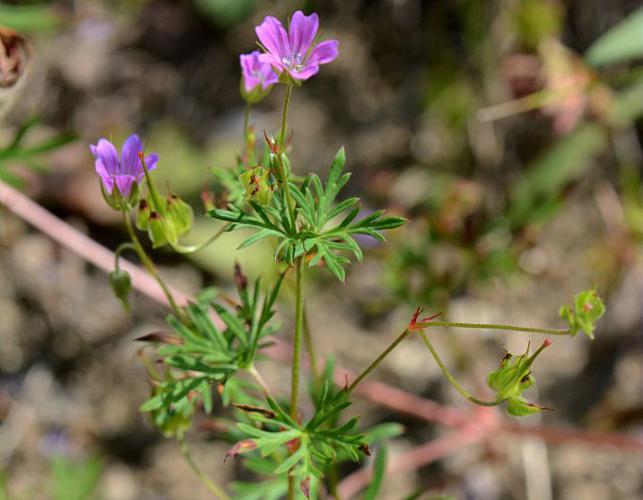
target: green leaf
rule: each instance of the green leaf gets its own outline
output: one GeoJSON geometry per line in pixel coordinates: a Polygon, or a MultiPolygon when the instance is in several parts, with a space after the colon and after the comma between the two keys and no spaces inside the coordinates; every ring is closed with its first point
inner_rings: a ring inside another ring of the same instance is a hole
{"type": "Polygon", "coordinates": [[[385,476],[387,460],[387,448],[384,446],[380,446],[379,450],[376,457],[373,469],[373,476],[364,496],[364,500],[375,500],[381,488],[382,482],[385,476]]]}
{"type": "Polygon", "coordinates": [[[643,8],[640,8],[618,23],[601,36],[591,45],[585,56],[588,63],[595,66],[599,66],[621,62],[636,58],[643,56],[643,8]]]}

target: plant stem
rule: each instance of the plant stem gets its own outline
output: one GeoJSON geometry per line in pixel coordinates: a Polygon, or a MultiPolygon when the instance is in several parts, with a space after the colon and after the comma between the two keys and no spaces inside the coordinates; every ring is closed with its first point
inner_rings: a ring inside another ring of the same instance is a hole
{"type": "Polygon", "coordinates": [[[287,84],[284,101],[284,105],[282,113],[281,129],[279,139],[279,145],[281,146],[282,150],[286,140],[287,114],[288,114],[289,102],[290,102],[293,88],[293,84],[287,84]]]}
{"type": "Polygon", "coordinates": [[[347,394],[350,394],[363,380],[367,376],[391,353],[397,346],[399,344],[407,337],[411,330],[406,329],[362,372],[360,374],[352,383],[346,390],[347,394]]]}
{"type": "Polygon", "coordinates": [[[246,148],[248,163],[250,167],[254,162],[254,148],[255,144],[251,141],[249,123],[252,106],[249,102],[248,104],[247,102],[244,114],[244,122],[243,126],[244,134],[244,139],[246,148]]]}
{"type": "Polygon", "coordinates": [[[290,415],[296,421],[298,414],[299,377],[300,373],[301,349],[303,329],[304,303],[303,282],[304,268],[305,262],[303,256],[297,259],[296,266],[296,280],[295,327],[293,349],[292,371],[291,382],[290,415]]]}
{"type": "Polygon", "coordinates": [[[194,461],[191,455],[184,439],[180,439],[180,447],[181,451],[189,465],[198,478],[205,486],[208,490],[221,500],[230,500],[230,497],[223,491],[224,490],[203,473],[194,461]]]}
{"type": "Polygon", "coordinates": [[[133,243],[129,242],[125,242],[118,246],[114,254],[114,270],[119,271],[120,269],[119,260],[122,253],[126,250],[132,250],[138,253],[136,247],[133,243]]]}
{"type": "Polygon", "coordinates": [[[187,255],[195,253],[202,250],[213,242],[217,239],[230,227],[231,223],[227,223],[220,228],[209,238],[203,242],[197,245],[185,246],[178,244],[171,244],[173,250],[180,254],[187,255]]]}
{"type": "Polygon", "coordinates": [[[151,259],[146,253],[135,232],[128,213],[124,211],[123,216],[124,222],[134,248],[141,262],[152,277],[156,280],[166,296],[171,307],[178,316],[182,317],[183,313],[176,303],[169,289],[160,277],[151,259]]]}
{"type": "MultiPolygon", "coordinates": [[[[290,416],[296,421],[298,417],[298,407],[299,385],[300,366],[301,350],[304,316],[304,301],[303,280],[305,261],[305,257],[302,256],[297,259],[296,266],[296,289],[295,318],[295,328],[293,348],[290,407],[290,416]]],[[[290,472],[288,483],[288,500],[294,500],[296,494],[295,477],[290,472]]]]}
{"type": "Polygon", "coordinates": [[[527,327],[499,324],[486,324],[468,323],[439,321],[430,321],[432,322],[420,323],[415,324],[417,328],[442,327],[447,327],[471,329],[481,329],[500,330],[522,332],[541,333],[551,335],[568,335],[571,331],[568,329],[552,329],[527,327]]]}
{"type": "Polygon", "coordinates": [[[288,181],[289,176],[286,170],[282,155],[285,149],[285,142],[288,110],[293,88],[293,84],[288,84],[285,94],[280,135],[278,139],[279,141],[279,153],[278,157],[279,169],[279,175],[281,178],[281,183],[283,188],[287,206],[294,232],[295,228],[295,206],[291,196],[288,181]]]}
{"type": "Polygon", "coordinates": [[[437,353],[424,331],[421,328],[418,332],[441,370],[448,380],[459,393],[468,400],[473,403],[482,406],[496,406],[500,403],[497,401],[489,401],[481,400],[472,395],[465,389],[461,385],[448,369],[437,353]]]}
{"type": "Polygon", "coordinates": [[[245,370],[252,375],[255,380],[260,387],[265,397],[271,397],[271,392],[267,384],[261,375],[256,369],[254,365],[252,365],[245,370]]]}
{"type": "Polygon", "coordinates": [[[319,373],[317,363],[317,359],[313,342],[311,329],[309,324],[307,311],[304,309],[303,325],[304,331],[304,341],[309,360],[310,369],[313,379],[314,387],[317,388],[319,384],[319,373]]]}

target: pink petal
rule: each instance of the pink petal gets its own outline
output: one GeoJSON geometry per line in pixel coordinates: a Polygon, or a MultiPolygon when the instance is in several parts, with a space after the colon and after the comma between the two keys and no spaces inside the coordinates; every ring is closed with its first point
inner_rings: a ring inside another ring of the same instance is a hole
{"type": "Polygon", "coordinates": [[[319,64],[314,64],[308,63],[305,68],[299,71],[294,70],[290,70],[289,73],[294,79],[299,80],[306,80],[319,72],[319,64]]]}
{"type": "Polygon", "coordinates": [[[108,140],[101,138],[96,146],[90,148],[97,159],[101,160],[107,172],[111,174],[118,173],[120,172],[120,164],[117,151],[114,145],[108,140]]]}
{"type": "Polygon", "coordinates": [[[263,23],[255,28],[256,33],[260,41],[268,51],[279,58],[288,57],[291,53],[287,34],[283,26],[279,20],[268,15],[264,20],[263,23]]]}
{"type": "Polygon", "coordinates": [[[114,175],[114,181],[119,192],[125,197],[129,196],[133,184],[134,184],[135,180],[134,176],[125,174],[123,175],[114,175]]]}
{"type": "Polygon", "coordinates": [[[309,16],[305,16],[302,11],[296,11],[292,17],[289,29],[289,42],[292,55],[301,54],[302,57],[305,56],[314,40],[318,30],[319,24],[319,20],[318,15],[314,13],[309,16]]]}
{"type": "Polygon", "coordinates": [[[133,134],[124,141],[122,148],[121,162],[122,168],[122,172],[132,175],[140,168],[140,160],[138,156],[139,152],[143,151],[143,145],[138,135],[133,134]]]}
{"type": "Polygon", "coordinates": [[[329,40],[320,43],[316,45],[311,54],[309,60],[312,63],[320,64],[324,64],[332,62],[338,55],[338,48],[339,42],[336,40],[329,40]]]}

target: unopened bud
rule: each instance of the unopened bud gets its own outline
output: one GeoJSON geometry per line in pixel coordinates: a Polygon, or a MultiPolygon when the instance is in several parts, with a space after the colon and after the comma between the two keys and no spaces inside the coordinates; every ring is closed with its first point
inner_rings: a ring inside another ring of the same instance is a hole
{"type": "Polygon", "coordinates": [[[131,289],[131,279],[129,273],[124,270],[118,269],[109,273],[108,277],[110,286],[114,294],[121,302],[128,313],[130,309],[128,297],[131,289]]]}

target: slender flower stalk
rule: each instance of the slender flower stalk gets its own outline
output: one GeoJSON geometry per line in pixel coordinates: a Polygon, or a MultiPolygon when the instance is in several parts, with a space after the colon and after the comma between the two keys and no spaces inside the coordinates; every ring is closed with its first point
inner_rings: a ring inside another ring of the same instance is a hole
{"type": "Polygon", "coordinates": [[[349,395],[374,369],[378,367],[381,362],[408,336],[411,331],[409,329],[405,329],[372,363],[363,371],[357,377],[346,390],[349,395]]]}
{"type": "Polygon", "coordinates": [[[285,148],[287,129],[287,117],[289,108],[289,104],[292,96],[293,84],[287,84],[286,89],[284,100],[284,104],[282,114],[280,134],[278,139],[280,147],[282,153],[285,148]]]}
{"type": "Polygon", "coordinates": [[[480,329],[499,330],[519,332],[537,333],[541,333],[549,335],[568,335],[571,333],[569,329],[552,329],[544,328],[526,327],[503,324],[490,324],[468,323],[457,322],[437,321],[433,321],[429,322],[418,322],[415,326],[418,328],[441,327],[447,327],[469,329],[480,329]]]}
{"type": "MultiPolygon", "coordinates": [[[[293,226],[295,221],[295,205],[290,192],[290,188],[288,182],[288,174],[281,154],[279,154],[278,162],[280,172],[279,172],[281,183],[283,187],[285,199],[288,206],[293,226]]],[[[291,99],[293,86],[292,84],[288,84],[286,89],[282,114],[281,129],[278,140],[280,153],[283,153],[285,149],[285,142],[287,126],[287,117],[289,105],[291,99]]]]}
{"type": "Polygon", "coordinates": [[[159,275],[154,264],[143,248],[136,234],[129,216],[126,212],[123,212],[123,218],[127,231],[137,255],[148,272],[158,283],[167,298],[170,305],[173,310],[180,318],[184,314],[177,304],[171,292],[159,275]]]}
{"type": "Polygon", "coordinates": [[[198,478],[206,488],[220,500],[231,500],[229,496],[224,491],[224,490],[205,474],[198,466],[193,459],[190,453],[185,439],[180,439],[180,450],[190,467],[198,478]]]}
{"type": "Polygon", "coordinates": [[[447,379],[462,396],[474,404],[482,406],[497,406],[501,402],[497,401],[482,400],[469,393],[457,380],[451,373],[446,366],[429,340],[423,329],[417,330],[423,341],[429,350],[432,356],[447,379]]]}

